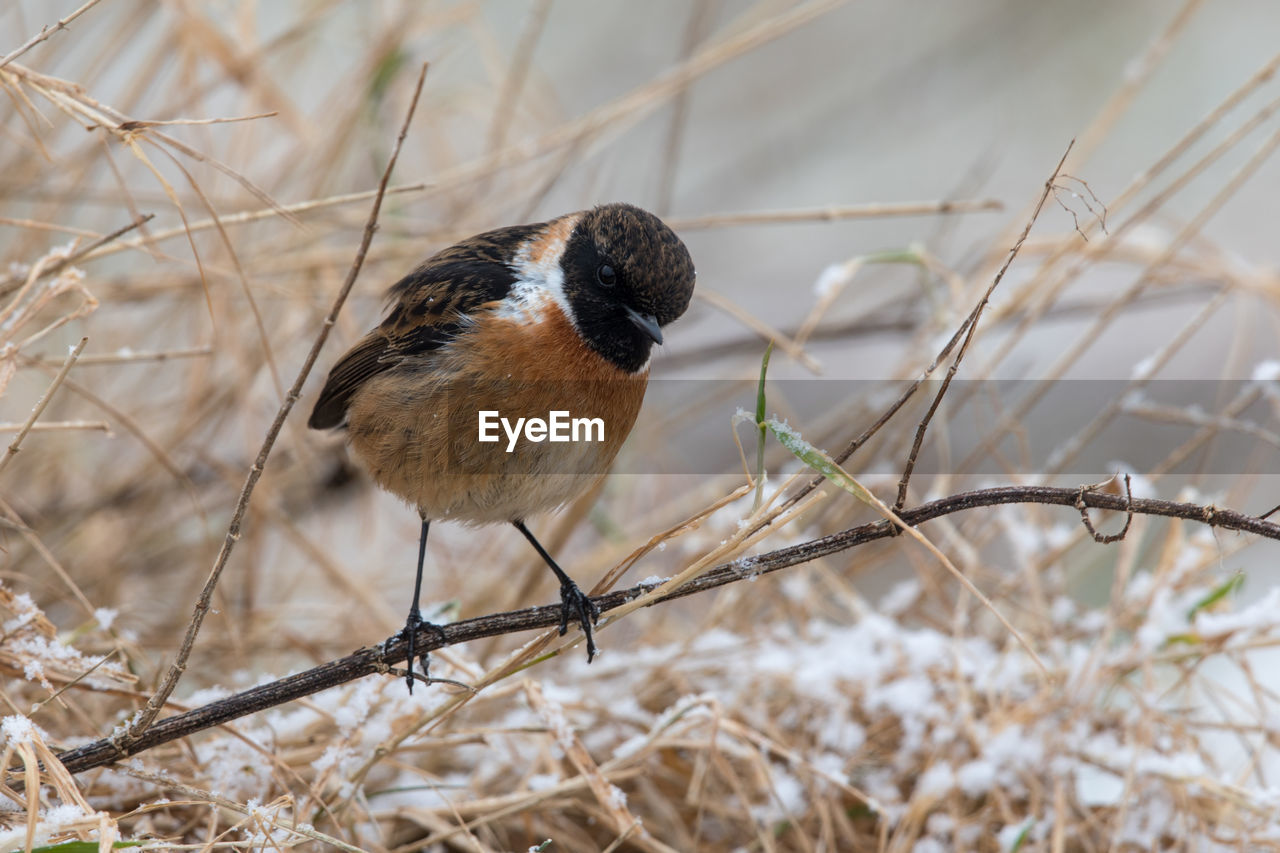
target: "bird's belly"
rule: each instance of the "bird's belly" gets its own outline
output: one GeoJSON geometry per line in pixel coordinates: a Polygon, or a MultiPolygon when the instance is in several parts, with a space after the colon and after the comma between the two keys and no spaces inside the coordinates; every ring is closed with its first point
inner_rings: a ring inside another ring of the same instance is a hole
{"type": "Polygon", "coordinates": [[[547,360],[545,347],[536,362],[502,353],[489,365],[485,353],[472,351],[434,362],[428,369],[393,371],[371,378],[353,401],[348,422],[350,444],[380,485],[417,507],[426,518],[480,523],[519,520],[561,506],[588,490],[607,470],[634,424],[647,385],[647,373],[625,374],[581,358],[558,365],[547,360]],[[519,376],[498,372],[498,366],[527,365],[519,376]]]}

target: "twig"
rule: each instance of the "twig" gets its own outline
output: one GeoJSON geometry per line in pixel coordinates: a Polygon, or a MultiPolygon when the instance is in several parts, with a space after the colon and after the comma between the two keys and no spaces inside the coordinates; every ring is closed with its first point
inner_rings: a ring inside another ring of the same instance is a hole
{"type": "Polygon", "coordinates": [[[1130,475],[1126,473],[1124,476],[1125,490],[1128,501],[1126,521],[1122,529],[1116,534],[1104,535],[1097,532],[1088,515],[1088,509],[1083,497],[1086,493],[1100,487],[1097,485],[1087,485],[1080,488],[1075,506],[1080,513],[1082,523],[1095,541],[1100,544],[1111,544],[1121,540],[1127,535],[1133,519],[1131,481],[1130,475]]]}
{"type": "MultiPolygon", "coordinates": [[[[919,388],[956,347],[963,337],[966,346],[977,318],[994,288],[999,282],[1015,254],[1024,241],[1034,220],[1034,216],[1027,224],[1021,237],[1015,245],[1005,263],[978,304],[935,357],[931,364],[921,371],[895,402],[884,411],[876,421],[855,438],[839,453],[833,457],[836,464],[841,465],[892,419],[913,396],[919,388]]],[[[814,476],[782,503],[782,509],[794,506],[824,482],[824,477],[820,474],[814,476]]],[[[1037,214],[1044,202],[1043,194],[1036,208],[1037,214]]],[[[1054,175],[1063,167],[1061,161],[1054,175]]],[[[901,505],[895,504],[895,509],[901,509],[901,505]]]]}
{"type": "Polygon", "coordinates": [[[69,591],[87,615],[93,617],[95,608],[51,550],[46,546],[37,533],[1,495],[0,497],[0,514],[10,527],[18,531],[53,574],[69,591]]]}
{"type": "Polygon", "coordinates": [[[683,231],[747,225],[784,224],[827,222],[850,219],[899,217],[1003,210],[1003,203],[995,199],[974,200],[951,200],[853,205],[834,205],[804,209],[753,211],[680,218],[674,217],[664,220],[674,229],[683,231]]]}
{"type": "Polygon", "coordinates": [[[115,749],[124,751],[141,740],[181,678],[203,621],[209,609],[214,589],[240,535],[240,527],[255,487],[285,420],[300,396],[302,388],[357,278],[375,233],[382,200],[392,171],[397,160],[420,96],[427,69],[423,64],[406,115],[382,178],[367,221],[362,240],[347,276],[292,386],[283,401],[265,437],[257,457],[245,480],[222,546],[199,597],[180,649],[163,682],[128,729],[111,740],[115,749]]]}
{"type": "MultiPolygon", "coordinates": [[[[153,351],[132,351],[122,350],[112,354],[84,356],[77,361],[77,367],[82,368],[91,366],[112,365],[127,363],[166,361],[172,359],[193,358],[211,355],[214,351],[210,345],[200,347],[153,351]]],[[[46,367],[54,363],[46,359],[35,357],[22,366],[46,367]]]]}
{"type": "Polygon", "coordinates": [[[912,446],[901,475],[894,510],[901,510],[905,505],[909,483],[928,427],[949,387],[972,340],[982,314],[986,307],[993,292],[1000,283],[1026,240],[1046,201],[1055,188],[1055,182],[1074,145],[1072,140],[1049,178],[1045,181],[1042,194],[1029,217],[1021,234],[1009,251],[1005,261],[966,321],[967,328],[963,341],[942,382],[929,408],[918,425],[912,446]]]}
{"type": "Polygon", "coordinates": [[[36,45],[46,40],[56,32],[67,28],[67,25],[99,3],[102,0],[89,0],[69,15],[61,19],[54,24],[42,27],[40,32],[25,43],[5,56],[0,61],[0,70],[28,51],[36,45]]]}
{"type": "MultiPolygon", "coordinates": [[[[296,203],[245,211],[219,216],[217,221],[211,218],[192,221],[188,226],[155,231],[146,237],[122,241],[113,246],[105,247],[93,254],[94,258],[138,248],[193,233],[209,230],[218,226],[227,227],[255,222],[282,215],[282,211],[288,215],[372,199],[377,195],[377,190],[364,191],[308,200],[296,203]]],[[[429,185],[423,182],[386,188],[384,196],[424,190],[429,185]]]]}
{"type": "Polygon", "coordinates": [[[1054,198],[1058,205],[1072,217],[1074,229],[1084,241],[1088,243],[1088,235],[1080,228],[1078,215],[1072,207],[1063,201],[1061,195],[1065,193],[1080,201],[1086,209],[1094,218],[1103,234],[1109,234],[1106,225],[1107,208],[1085,180],[1067,174],[1060,174],[1065,184],[1053,186],[1054,198]],[[1073,181],[1084,190],[1084,194],[1069,188],[1066,181],[1073,181]]]}
{"type": "MultiPolygon", "coordinates": [[[[332,688],[403,662],[408,649],[404,636],[396,635],[379,646],[363,648],[345,657],[159,721],[126,744],[107,738],[59,754],[59,760],[71,773],[79,773],[247,715],[332,688]]],[[[1063,487],[1007,486],[959,493],[898,513],[902,521],[911,527],[956,512],[997,505],[1035,503],[1073,508],[1079,506],[1190,520],[1221,529],[1240,531],[1280,542],[1280,526],[1237,511],[1212,506],[1150,499],[1063,487]]],[[[753,557],[740,558],[718,566],[652,603],[664,602],[749,579],[893,536],[896,525],[888,521],[878,521],[753,557]]],[[[556,604],[494,614],[445,625],[424,627],[416,639],[416,651],[428,651],[488,637],[558,626],[561,606],[556,604]]],[[[652,590],[652,585],[643,584],[592,598],[603,613],[616,609],[652,590]]]]}
{"type": "Polygon", "coordinates": [[[20,218],[0,217],[0,226],[6,226],[64,233],[79,236],[97,238],[101,236],[99,232],[52,223],[20,218]]]}
{"type": "MultiPolygon", "coordinates": [[[[96,250],[116,240],[123,235],[142,226],[154,218],[155,214],[146,214],[91,243],[72,254],[39,271],[40,278],[57,274],[71,265],[78,262],[96,250]]],[[[0,297],[6,296],[19,286],[16,280],[5,281],[0,278],[0,297]]]]}
{"type": "MultiPolygon", "coordinates": [[[[1025,420],[1026,416],[1040,401],[1051,383],[1061,378],[1072,365],[1078,364],[1082,353],[1089,349],[1125,309],[1145,294],[1158,275],[1221,208],[1252,176],[1280,144],[1280,132],[1275,132],[1259,147],[1244,165],[1240,166],[1191,220],[1181,227],[1162,249],[1157,257],[1147,264],[1137,279],[1113,298],[1099,311],[1090,324],[1070,345],[1062,350],[1032,390],[987,431],[984,448],[993,447],[1025,420]]],[[[1097,263],[1108,257],[1108,249],[1133,227],[1148,220],[1170,198],[1280,110],[1280,98],[1275,98],[1263,106],[1120,225],[1110,239],[1096,243],[1096,253],[1089,252],[1075,262],[1075,267],[1057,278],[1061,285],[1073,280],[1085,263],[1097,263]]],[[[1041,316],[1039,311],[1032,311],[1021,321],[1017,330],[998,345],[990,363],[999,363],[1041,316]]],[[[977,450],[957,466],[964,471],[975,463],[977,450]]],[[[1114,201],[1110,208],[1113,214],[1118,205],[1114,201]]]]}
{"type": "MultiPolygon", "coordinates": [[[[138,422],[124,411],[91,391],[86,387],[69,378],[63,383],[70,392],[81,397],[105,413],[121,427],[136,438],[152,455],[156,460],[189,494],[196,509],[203,518],[203,513],[193,485],[186,473],[159,442],[148,434],[138,422]]],[[[19,366],[39,366],[44,369],[51,370],[50,366],[38,363],[19,354],[19,366]]]]}
{"type": "MultiPolygon", "coordinates": [[[[279,394],[283,395],[283,388],[271,343],[256,300],[232,240],[222,225],[215,206],[205,193],[196,179],[178,157],[154,140],[145,139],[164,155],[184,177],[193,191],[210,215],[248,303],[274,389],[279,394]]],[[[194,241],[188,234],[193,256],[200,271],[201,284],[204,288],[211,321],[214,317],[212,302],[200,257],[194,241]]],[[[184,223],[188,222],[184,208],[175,195],[173,201],[184,223]]]]}
{"type": "Polygon", "coordinates": [[[62,421],[35,423],[0,422],[0,432],[12,432],[16,431],[39,432],[79,430],[110,432],[110,425],[105,421],[94,421],[76,420],[74,421],[62,421]]]}
{"type": "Polygon", "coordinates": [[[1235,432],[1253,437],[1276,448],[1280,448],[1280,433],[1267,429],[1255,422],[1215,413],[1211,414],[1200,410],[1146,403],[1138,403],[1122,400],[1121,411],[1128,416],[1164,424],[1201,427],[1210,427],[1222,432],[1235,432]]]}
{"type": "Polygon", "coordinates": [[[13,441],[9,444],[4,458],[0,460],[0,473],[2,473],[9,463],[19,452],[21,444],[49,403],[53,395],[66,379],[67,375],[86,345],[88,338],[84,336],[71,351],[58,372],[33,409],[30,415],[13,441]]]}
{"type": "MultiPolygon", "coordinates": [[[[15,64],[11,72],[69,116],[85,125],[90,130],[101,127],[111,133],[149,168],[181,213],[182,209],[178,199],[173,195],[162,174],[149,163],[136,144],[138,138],[153,144],[163,143],[166,147],[213,168],[230,178],[264,203],[279,208],[277,202],[263,189],[219,160],[201,152],[156,128],[137,130],[122,129],[134,120],[108,105],[93,98],[81,87],[15,64]]],[[[296,220],[280,208],[280,214],[295,224],[296,220]]]]}
{"type": "Polygon", "coordinates": [[[167,126],[199,126],[243,122],[278,116],[278,111],[268,112],[242,116],[201,119],[145,120],[134,119],[122,122],[118,125],[118,130],[127,131],[139,130],[150,127],[167,126]]]}
{"type": "Polygon", "coordinates": [[[56,700],[64,693],[80,683],[107,662],[112,657],[118,654],[121,650],[117,648],[108,653],[92,665],[69,680],[49,696],[34,705],[32,711],[33,715],[43,707],[56,700]]]}

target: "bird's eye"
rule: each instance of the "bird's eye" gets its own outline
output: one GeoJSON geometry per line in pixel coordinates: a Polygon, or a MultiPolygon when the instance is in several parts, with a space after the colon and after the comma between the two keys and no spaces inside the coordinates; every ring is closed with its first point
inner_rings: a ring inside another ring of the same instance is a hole
{"type": "Polygon", "coordinates": [[[614,286],[617,280],[617,275],[613,267],[609,264],[605,263],[600,265],[596,271],[597,279],[601,285],[608,287],[614,286]]]}

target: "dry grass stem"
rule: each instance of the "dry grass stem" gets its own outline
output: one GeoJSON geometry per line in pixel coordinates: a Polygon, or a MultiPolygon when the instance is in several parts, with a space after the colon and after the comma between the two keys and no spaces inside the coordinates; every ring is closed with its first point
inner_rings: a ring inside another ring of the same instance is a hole
{"type": "Polygon", "coordinates": [[[851,219],[918,216],[996,211],[1003,210],[1003,204],[997,199],[949,200],[923,202],[905,202],[888,204],[834,205],[809,209],[750,211],[746,212],[713,214],[697,217],[670,217],[669,221],[673,228],[683,231],[751,225],[770,225],[796,223],[833,222],[851,219]]]}
{"type": "Polygon", "coordinates": [[[48,405],[54,394],[63,383],[89,340],[82,337],[79,342],[70,352],[50,384],[33,409],[30,416],[18,429],[18,434],[6,449],[4,457],[0,459],[0,473],[2,473],[19,451],[22,443],[48,405]]]}
{"type": "Polygon", "coordinates": [[[38,44],[46,40],[58,31],[67,29],[67,25],[98,4],[102,0],[88,0],[69,15],[59,20],[53,25],[42,27],[40,32],[23,44],[0,59],[0,70],[38,44]]]}
{"type": "Polygon", "coordinates": [[[106,432],[110,432],[110,425],[104,421],[91,421],[78,420],[74,421],[65,421],[34,423],[10,423],[0,422],[0,432],[34,432],[68,430],[92,430],[106,432]]]}

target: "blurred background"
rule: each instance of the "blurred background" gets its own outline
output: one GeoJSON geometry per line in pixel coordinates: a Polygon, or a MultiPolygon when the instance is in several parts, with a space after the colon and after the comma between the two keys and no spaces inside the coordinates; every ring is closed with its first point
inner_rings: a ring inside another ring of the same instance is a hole
{"type": "MultiPolygon", "coordinates": [[[[698,266],[698,296],[653,363],[654,388],[635,434],[602,494],[532,526],[585,588],[640,545],[745,481],[729,423],[738,406],[751,406],[765,342],[775,338],[770,407],[834,455],[931,362],[988,286],[1073,139],[1062,175],[982,323],[959,378],[1011,383],[965,385],[934,428],[910,503],[991,482],[1078,484],[1134,469],[1143,494],[1264,512],[1277,503],[1273,392],[1250,381],[1275,379],[1280,203],[1274,68],[1280,6],[1262,0],[1025,2],[1011,0],[586,2],[230,2],[103,0],[20,55],[9,54],[82,3],[17,0],[0,10],[0,422],[8,445],[81,337],[86,347],[17,453],[0,468],[0,582],[32,599],[92,659],[111,653],[145,693],[170,660],[225,533],[243,479],[347,272],[421,63],[431,68],[362,273],[269,459],[178,698],[204,687],[245,685],[379,641],[403,624],[419,526],[414,512],[376,489],[335,437],[305,430],[306,415],[331,363],[380,318],[384,289],[429,254],[469,234],[623,199],[659,213],[683,236],[698,266]]],[[[1078,537],[1066,512],[957,532],[978,583],[1034,627],[1041,602],[1005,572],[1026,565],[1029,529],[1064,599],[1104,604],[1133,568],[1078,537]]],[[[554,600],[555,586],[514,531],[436,526],[428,557],[433,619],[462,618],[554,600]]],[[[863,610],[792,579],[787,596],[762,596],[758,584],[638,614],[603,634],[605,655],[671,642],[678,650],[716,629],[759,636],[817,615],[841,623],[863,610]]],[[[891,545],[826,562],[816,574],[856,600],[877,601],[904,579],[920,578],[926,591],[906,620],[943,631],[974,604],[934,566],[891,545]]],[[[631,569],[619,584],[672,575],[737,531],[748,497],[631,569]]],[[[925,398],[904,412],[847,466],[889,498],[925,398]]],[[[749,550],[759,552],[875,519],[864,505],[832,499],[749,550]]],[[[1276,579],[1266,547],[1235,556],[1205,555],[1209,588],[1244,569],[1246,602],[1262,596],[1276,579]]],[[[444,666],[482,673],[521,641],[508,638],[443,653],[444,666]]],[[[1163,527],[1123,559],[1171,559],[1163,527]]],[[[576,683],[580,648],[538,670],[576,683]]],[[[128,704],[91,706],[106,731],[128,704]]],[[[91,736],[69,711],[50,729],[91,736]]],[[[770,474],[800,467],[771,445],[770,474]]]]}

